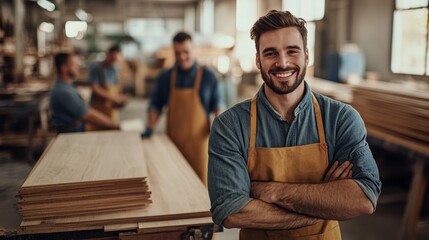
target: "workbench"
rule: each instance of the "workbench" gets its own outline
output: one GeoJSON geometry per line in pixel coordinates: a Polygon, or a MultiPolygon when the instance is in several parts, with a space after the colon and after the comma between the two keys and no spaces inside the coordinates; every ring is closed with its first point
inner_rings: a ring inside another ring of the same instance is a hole
{"type": "MultiPolygon", "coordinates": [[[[122,239],[126,240],[139,239],[187,239],[191,236],[198,236],[202,239],[211,239],[214,226],[211,218],[210,205],[207,189],[178,150],[165,134],[156,134],[149,138],[141,140],[145,157],[152,202],[144,209],[133,211],[129,210],[115,213],[103,214],[97,214],[75,218],[51,219],[37,223],[26,223],[27,227],[23,227],[15,233],[9,234],[5,239],[122,239]]],[[[44,154],[54,150],[51,143],[44,154]]],[[[80,137],[85,138],[88,133],[82,133],[80,137]]],[[[118,159],[118,164],[122,163],[118,159]]],[[[93,144],[97,144],[96,140],[93,144]]]]}
{"type": "Polygon", "coordinates": [[[37,87],[36,88],[21,86],[14,86],[9,88],[0,88],[0,117],[2,121],[0,122],[2,127],[0,139],[0,145],[17,146],[23,146],[27,147],[27,158],[30,162],[33,158],[33,153],[36,140],[39,140],[37,145],[44,146],[48,136],[48,121],[49,99],[49,93],[47,86],[37,87]],[[27,128],[23,131],[10,131],[9,126],[19,120],[23,120],[27,122],[27,128]],[[36,134],[35,123],[40,122],[40,130],[39,138],[36,139],[36,134]]]}

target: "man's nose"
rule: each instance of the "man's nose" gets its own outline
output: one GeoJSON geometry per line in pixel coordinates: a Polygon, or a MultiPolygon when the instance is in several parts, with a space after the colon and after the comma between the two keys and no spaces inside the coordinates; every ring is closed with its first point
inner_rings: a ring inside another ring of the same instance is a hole
{"type": "Polygon", "coordinates": [[[283,68],[287,68],[290,64],[290,60],[288,56],[286,54],[280,53],[278,56],[276,63],[275,62],[276,67],[283,68]]]}

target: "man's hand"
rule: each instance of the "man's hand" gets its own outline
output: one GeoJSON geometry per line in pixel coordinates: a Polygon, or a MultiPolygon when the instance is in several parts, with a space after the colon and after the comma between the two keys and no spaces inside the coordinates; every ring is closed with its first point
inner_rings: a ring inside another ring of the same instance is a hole
{"type": "Polygon", "coordinates": [[[153,131],[151,128],[146,128],[146,129],[145,131],[141,133],[141,138],[148,138],[152,135],[153,131]]]}
{"type": "Polygon", "coordinates": [[[348,161],[346,161],[339,166],[338,167],[339,163],[338,161],[335,161],[333,165],[331,167],[326,174],[324,178],[324,182],[332,181],[336,180],[345,179],[351,179],[352,177],[352,170],[353,164],[348,161]]]}
{"type": "Polygon", "coordinates": [[[116,95],[112,97],[112,100],[116,107],[122,107],[126,104],[127,100],[126,96],[124,95],[116,95]]]}
{"type": "Polygon", "coordinates": [[[258,199],[268,203],[272,203],[274,199],[269,198],[273,195],[271,193],[275,191],[276,186],[278,186],[282,184],[278,182],[266,182],[252,181],[251,186],[250,196],[255,199],[258,199]]]}

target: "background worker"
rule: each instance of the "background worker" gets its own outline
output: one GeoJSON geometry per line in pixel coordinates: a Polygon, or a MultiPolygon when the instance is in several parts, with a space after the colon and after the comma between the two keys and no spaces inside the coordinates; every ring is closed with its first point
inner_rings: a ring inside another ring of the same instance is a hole
{"type": "Polygon", "coordinates": [[[364,124],[358,113],[350,106],[313,92],[304,80],[308,63],[307,32],[304,20],[295,17],[289,12],[272,10],[253,25],[250,36],[255,40],[256,52],[256,64],[261,73],[264,83],[253,99],[245,101],[234,106],[215,119],[210,136],[208,185],[214,222],[229,228],[242,228],[239,239],[298,239],[302,240],[319,239],[337,240],[342,238],[337,220],[344,220],[374,212],[381,187],[378,170],[366,140],[366,132],[364,124]]]}
{"type": "Polygon", "coordinates": [[[117,112],[115,108],[121,107],[125,105],[127,101],[126,96],[122,92],[122,88],[119,82],[119,72],[117,64],[120,56],[120,48],[117,46],[111,46],[106,53],[105,60],[99,63],[92,63],[89,68],[89,74],[88,81],[91,85],[92,93],[91,106],[107,115],[113,120],[117,122],[119,120],[117,112]]]}
{"type": "Polygon", "coordinates": [[[200,64],[195,60],[194,47],[191,36],[187,33],[183,32],[178,32],[173,39],[173,45],[176,63],[173,67],[163,72],[158,76],[153,94],[148,109],[149,114],[147,128],[142,134],[142,137],[147,137],[151,135],[164,106],[168,105],[167,124],[167,134],[175,144],[193,168],[205,185],[207,181],[208,138],[210,127],[209,117],[212,112],[216,117],[220,112],[221,106],[221,99],[219,89],[219,82],[213,71],[207,67],[200,64]]]}
{"type": "Polygon", "coordinates": [[[73,85],[73,82],[79,73],[79,59],[75,54],[69,53],[60,53],[55,56],[55,65],[57,73],[57,80],[54,87],[51,92],[50,102],[53,112],[53,120],[58,132],[62,133],[69,132],[81,132],[85,130],[85,123],[89,123],[101,129],[119,129],[119,126],[105,115],[98,111],[92,108],[87,106],[73,85]]]}

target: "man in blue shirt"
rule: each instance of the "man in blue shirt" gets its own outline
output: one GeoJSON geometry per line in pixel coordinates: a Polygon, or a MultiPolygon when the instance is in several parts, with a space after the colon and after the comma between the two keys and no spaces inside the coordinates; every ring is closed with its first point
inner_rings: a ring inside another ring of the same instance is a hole
{"type": "Polygon", "coordinates": [[[78,58],[75,54],[65,53],[60,53],[55,56],[55,64],[58,76],[58,78],[54,87],[51,92],[50,102],[53,112],[53,120],[58,132],[62,133],[69,132],[81,132],[85,130],[84,123],[89,123],[98,127],[101,129],[119,129],[119,126],[110,120],[109,118],[98,111],[87,106],[73,85],[73,82],[79,73],[79,62],[78,58]]]}
{"type": "Polygon", "coordinates": [[[377,166],[366,141],[366,132],[364,124],[358,113],[350,106],[313,92],[304,80],[308,62],[307,33],[304,20],[295,17],[289,12],[272,10],[256,22],[250,32],[256,46],[256,64],[261,73],[264,83],[254,98],[238,104],[215,119],[213,124],[209,142],[209,162],[208,185],[214,222],[229,228],[242,228],[239,239],[341,239],[338,221],[374,212],[381,187],[377,166]]]}
{"type": "Polygon", "coordinates": [[[122,93],[122,88],[118,82],[119,74],[118,68],[116,65],[118,61],[120,54],[120,48],[117,46],[113,46],[106,51],[106,56],[104,61],[99,63],[92,63],[89,68],[89,73],[88,82],[91,83],[92,93],[91,106],[109,116],[114,120],[118,121],[116,112],[114,110],[115,108],[124,106],[127,100],[127,98],[122,93]]]}
{"type": "Polygon", "coordinates": [[[173,37],[173,45],[176,62],[173,67],[161,73],[158,77],[156,84],[149,106],[149,119],[146,130],[142,133],[142,137],[150,136],[156,124],[164,106],[168,104],[167,129],[167,133],[191,165],[202,181],[206,184],[207,180],[208,137],[210,128],[209,117],[212,112],[216,117],[220,112],[221,108],[221,101],[218,81],[215,75],[208,67],[198,64],[195,59],[192,38],[188,33],[180,32],[173,37]]]}

